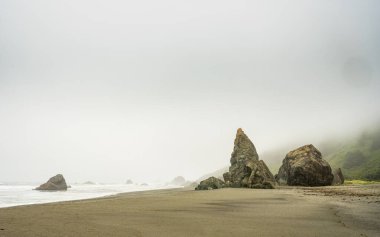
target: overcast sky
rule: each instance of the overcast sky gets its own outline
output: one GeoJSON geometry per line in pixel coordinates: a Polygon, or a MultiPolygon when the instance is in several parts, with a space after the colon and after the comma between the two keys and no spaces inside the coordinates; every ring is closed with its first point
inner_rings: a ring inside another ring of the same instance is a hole
{"type": "Polygon", "coordinates": [[[318,142],[328,137],[357,131],[380,120],[380,1],[321,0],[317,1],[242,1],[201,0],[104,1],[0,0],[0,181],[44,181],[57,173],[62,173],[69,183],[90,180],[100,182],[124,182],[129,178],[141,182],[167,181],[178,175],[193,179],[229,164],[236,128],[242,127],[255,144],[259,154],[291,143],[301,145],[318,142]]]}

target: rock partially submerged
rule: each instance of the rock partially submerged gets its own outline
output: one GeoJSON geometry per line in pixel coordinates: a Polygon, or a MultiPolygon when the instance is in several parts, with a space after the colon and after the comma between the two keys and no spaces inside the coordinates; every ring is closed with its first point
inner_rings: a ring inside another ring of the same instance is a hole
{"type": "Polygon", "coordinates": [[[45,183],[36,188],[36,190],[45,191],[58,191],[67,190],[68,187],[64,178],[62,174],[57,174],[56,176],[52,177],[45,183]]]}
{"type": "Polygon", "coordinates": [[[95,185],[96,183],[91,181],[87,181],[82,184],[89,185],[95,185]]]}
{"type": "Polygon", "coordinates": [[[234,143],[234,149],[231,155],[230,161],[231,165],[228,172],[224,173],[223,176],[226,186],[231,187],[264,188],[275,188],[275,181],[274,177],[266,165],[264,161],[259,159],[255,146],[240,127],[237,131],[236,137],[234,143]]]}
{"type": "Polygon", "coordinates": [[[217,178],[213,177],[211,177],[207,179],[200,182],[200,184],[194,189],[197,190],[206,190],[219,189],[224,187],[225,185],[225,183],[221,180],[217,178]]]}
{"type": "Polygon", "coordinates": [[[337,168],[339,169],[335,169],[333,172],[333,176],[334,176],[332,184],[335,185],[339,185],[343,184],[345,179],[344,178],[343,174],[341,170],[341,168],[337,168]]]}
{"type": "Polygon", "coordinates": [[[332,173],[331,168],[327,161],[324,160],[320,151],[316,149],[313,145],[306,145],[289,152],[284,159],[282,164],[276,177],[277,183],[294,186],[322,186],[331,185],[334,177],[332,173]]]}

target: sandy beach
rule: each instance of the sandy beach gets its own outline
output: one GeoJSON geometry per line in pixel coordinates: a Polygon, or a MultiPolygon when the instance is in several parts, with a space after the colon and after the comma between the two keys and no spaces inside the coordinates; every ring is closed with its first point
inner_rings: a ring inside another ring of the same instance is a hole
{"type": "Polygon", "coordinates": [[[0,209],[0,236],[12,237],[33,236],[208,236],[380,236],[380,185],[367,185],[365,186],[351,186],[312,188],[282,188],[271,190],[247,189],[225,189],[205,191],[195,191],[187,189],[178,189],[140,192],[122,194],[110,197],[86,200],[5,208],[0,209]]]}

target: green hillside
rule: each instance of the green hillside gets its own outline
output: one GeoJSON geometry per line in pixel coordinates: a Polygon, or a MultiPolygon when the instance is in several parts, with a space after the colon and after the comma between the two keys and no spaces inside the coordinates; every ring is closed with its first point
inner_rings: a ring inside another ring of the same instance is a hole
{"type": "Polygon", "coordinates": [[[353,141],[346,144],[340,145],[333,147],[329,147],[325,152],[322,146],[321,149],[324,154],[324,158],[328,161],[333,168],[341,168],[344,174],[347,179],[380,180],[380,129],[376,129],[369,132],[365,132],[357,139],[353,141]]]}

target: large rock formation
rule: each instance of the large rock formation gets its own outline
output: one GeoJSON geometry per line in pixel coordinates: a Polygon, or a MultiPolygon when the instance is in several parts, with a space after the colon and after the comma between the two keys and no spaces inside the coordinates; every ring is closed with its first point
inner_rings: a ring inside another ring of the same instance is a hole
{"type": "Polygon", "coordinates": [[[197,190],[206,190],[219,189],[224,187],[225,185],[225,183],[221,180],[217,178],[213,177],[211,177],[207,179],[200,182],[200,184],[194,189],[197,190]]]}
{"type": "Polygon", "coordinates": [[[223,177],[226,183],[226,186],[233,187],[263,188],[274,188],[275,184],[275,180],[272,174],[264,162],[265,161],[260,160],[254,145],[241,128],[240,127],[237,131],[236,137],[234,143],[234,148],[230,160],[231,165],[229,168],[229,172],[224,173],[223,177]]]}
{"type": "Polygon", "coordinates": [[[51,178],[45,183],[36,188],[36,190],[46,191],[50,191],[67,190],[67,188],[68,188],[65,180],[62,174],[59,174],[51,178]]]}
{"type": "Polygon", "coordinates": [[[340,168],[336,169],[333,172],[333,176],[334,176],[332,184],[335,185],[339,185],[343,184],[345,179],[344,178],[343,174],[340,168]]]}
{"type": "Polygon", "coordinates": [[[276,176],[276,179],[279,184],[285,184],[293,186],[322,186],[331,185],[333,179],[333,175],[330,166],[327,161],[323,160],[322,157],[321,152],[312,145],[305,145],[288,153],[283,161],[278,173],[276,176]]]}

